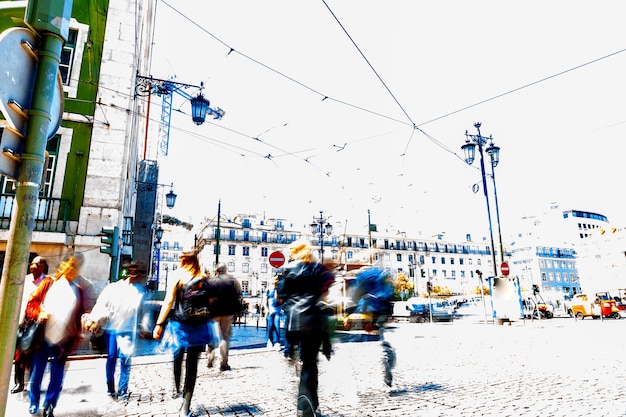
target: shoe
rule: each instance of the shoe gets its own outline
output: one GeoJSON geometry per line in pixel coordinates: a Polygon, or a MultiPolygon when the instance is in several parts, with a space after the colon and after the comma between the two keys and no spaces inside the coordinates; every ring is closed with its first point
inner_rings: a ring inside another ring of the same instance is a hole
{"type": "Polygon", "coordinates": [[[53,412],[53,406],[51,405],[46,405],[43,412],[43,417],[54,417],[53,412]]]}
{"type": "Polygon", "coordinates": [[[29,408],[29,413],[32,415],[37,414],[39,411],[39,406],[34,404],[31,404],[29,408]]]}
{"type": "Polygon", "coordinates": [[[174,388],[172,391],[172,399],[174,399],[182,397],[182,393],[179,388],[174,388]]]}
{"type": "Polygon", "coordinates": [[[24,391],[24,385],[22,384],[16,384],[10,391],[11,394],[15,394],[24,391]]]}
{"type": "Polygon", "coordinates": [[[221,365],[220,367],[220,371],[227,371],[231,370],[231,367],[228,365],[221,365]]]}
{"type": "Polygon", "coordinates": [[[128,392],[119,392],[117,398],[119,401],[123,401],[127,402],[129,400],[129,396],[128,392]]]}

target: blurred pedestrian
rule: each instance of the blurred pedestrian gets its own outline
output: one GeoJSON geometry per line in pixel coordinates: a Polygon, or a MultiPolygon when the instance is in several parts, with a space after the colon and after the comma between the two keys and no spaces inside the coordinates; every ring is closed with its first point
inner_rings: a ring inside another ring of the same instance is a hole
{"type": "Polygon", "coordinates": [[[147,337],[150,331],[144,318],[143,302],[145,293],[144,276],[139,273],[140,265],[136,261],[132,261],[125,266],[128,271],[127,278],[116,281],[106,286],[98,298],[92,312],[84,315],[82,319],[83,329],[97,336],[104,334],[107,351],[107,357],[105,366],[107,389],[109,396],[125,401],[129,395],[128,389],[131,367],[131,361],[138,336],[147,337]],[[115,374],[118,358],[120,363],[120,369],[118,389],[115,389],[115,374]]]}
{"type": "MultiPolygon", "coordinates": [[[[153,333],[154,339],[158,340],[163,338],[163,346],[173,349],[175,358],[182,350],[186,351],[186,371],[183,392],[183,401],[180,411],[180,416],[191,417],[195,415],[190,408],[197,375],[197,366],[199,354],[204,350],[206,345],[212,343],[213,336],[209,322],[210,295],[208,283],[203,277],[197,253],[193,251],[183,253],[180,258],[180,266],[175,272],[174,277],[175,282],[168,293],[159,314],[153,333]],[[167,320],[167,327],[164,329],[167,320]]],[[[181,381],[175,381],[176,385],[181,381]]]]}
{"type": "MultiPolygon", "coordinates": [[[[31,373],[30,390],[29,394],[30,404],[29,410],[30,414],[37,414],[39,410],[42,380],[48,361],[50,364],[50,377],[43,404],[44,409],[43,417],[53,417],[53,411],[57,404],[62,389],[67,357],[72,353],[80,339],[81,334],[80,317],[86,311],[83,302],[82,289],[73,282],[79,274],[79,269],[75,257],[72,256],[58,267],[52,283],[43,299],[39,315],[39,320],[46,320],[44,344],[41,349],[35,353],[33,360],[33,368],[31,373]]],[[[37,291],[44,290],[41,283],[37,291]]]]}
{"type": "MultiPolygon", "coordinates": [[[[220,371],[227,371],[231,369],[228,356],[233,323],[235,317],[241,310],[242,303],[241,290],[241,286],[238,280],[227,272],[227,265],[223,263],[219,263],[216,267],[214,276],[209,279],[212,294],[216,297],[211,309],[211,315],[213,322],[217,323],[220,332],[219,337],[220,371]]],[[[209,345],[207,353],[207,366],[212,368],[215,358],[217,349],[209,345]]]]}
{"type": "MultiPolygon", "coordinates": [[[[42,300],[41,297],[46,295],[41,293],[35,298],[35,292],[40,284],[45,280],[48,282],[48,288],[51,283],[51,277],[47,275],[48,271],[48,267],[47,260],[40,256],[35,256],[29,265],[29,269],[30,273],[25,277],[24,284],[21,312],[19,320],[20,326],[25,325],[38,319],[40,306],[42,300]]],[[[14,378],[15,386],[9,391],[13,394],[24,391],[25,385],[25,374],[26,370],[31,370],[33,354],[22,351],[16,348],[14,356],[14,378]]]]}
{"type": "Polygon", "coordinates": [[[278,283],[278,295],[283,301],[283,306],[286,312],[286,330],[287,340],[292,356],[297,344],[302,365],[297,400],[297,416],[312,417],[319,415],[318,382],[318,372],[317,357],[321,347],[325,356],[330,359],[331,351],[328,327],[328,313],[321,308],[324,298],[327,294],[330,286],[334,281],[334,275],[326,266],[317,261],[309,244],[296,241],[290,245],[290,249],[292,262],[287,266],[284,276],[278,283]]]}
{"type": "Polygon", "coordinates": [[[365,314],[371,316],[383,350],[383,381],[387,386],[391,386],[393,378],[392,374],[392,370],[395,365],[396,357],[395,351],[388,341],[384,338],[385,327],[389,317],[392,313],[393,306],[392,302],[394,291],[393,283],[390,274],[378,268],[368,268],[359,272],[356,277],[353,296],[356,304],[355,312],[365,314]]]}
{"type": "Polygon", "coordinates": [[[282,307],[277,292],[278,277],[277,275],[272,278],[271,287],[266,290],[265,297],[264,306],[267,312],[266,321],[267,333],[268,337],[267,346],[269,348],[280,348],[281,343],[281,327],[282,307]]]}

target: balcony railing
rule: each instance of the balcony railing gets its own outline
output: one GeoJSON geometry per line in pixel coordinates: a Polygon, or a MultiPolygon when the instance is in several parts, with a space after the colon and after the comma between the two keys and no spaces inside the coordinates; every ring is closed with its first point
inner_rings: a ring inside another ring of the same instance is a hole
{"type": "MultiPolygon", "coordinates": [[[[34,231],[55,232],[63,233],[66,232],[66,225],[69,219],[71,204],[68,199],[50,198],[39,198],[35,210],[35,218],[34,231]]],[[[9,229],[12,215],[14,210],[17,210],[16,194],[0,194],[0,229],[4,230],[9,229]]]]}

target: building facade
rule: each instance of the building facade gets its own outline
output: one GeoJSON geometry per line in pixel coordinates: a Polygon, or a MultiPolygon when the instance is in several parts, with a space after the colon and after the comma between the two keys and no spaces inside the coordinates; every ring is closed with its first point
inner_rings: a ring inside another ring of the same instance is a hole
{"type": "MultiPolygon", "coordinates": [[[[137,3],[124,0],[73,0],[69,37],[61,53],[60,72],[63,84],[64,110],[60,127],[53,138],[47,141],[48,158],[40,190],[30,253],[47,257],[51,268],[55,268],[67,255],[81,253],[85,260],[82,273],[100,287],[107,283],[113,270],[126,259],[136,257],[133,243],[139,164],[148,157],[140,152],[146,145],[145,101],[135,95],[137,74],[147,74],[154,17],[154,1],[137,3]],[[119,252],[113,257],[100,252],[102,227],[118,227],[120,231],[119,252]]],[[[4,257],[9,233],[10,220],[15,207],[15,184],[13,179],[2,177],[0,181],[0,256],[4,257]]],[[[13,26],[23,26],[25,2],[1,1],[0,6],[0,22],[2,31],[13,26]]]]}

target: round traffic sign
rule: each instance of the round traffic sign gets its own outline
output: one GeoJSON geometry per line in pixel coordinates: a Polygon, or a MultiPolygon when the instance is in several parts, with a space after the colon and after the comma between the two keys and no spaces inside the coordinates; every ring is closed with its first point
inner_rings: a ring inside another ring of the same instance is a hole
{"type": "Polygon", "coordinates": [[[508,276],[510,272],[510,270],[509,266],[507,262],[502,262],[501,267],[501,271],[504,276],[508,276]]]}
{"type": "Polygon", "coordinates": [[[277,268],[281,267],[285,262],[285,256],[281,253],[283,252],[275,251],[270,254],[269,258],[269,262],[272,267],[277,268]]]}

